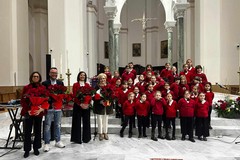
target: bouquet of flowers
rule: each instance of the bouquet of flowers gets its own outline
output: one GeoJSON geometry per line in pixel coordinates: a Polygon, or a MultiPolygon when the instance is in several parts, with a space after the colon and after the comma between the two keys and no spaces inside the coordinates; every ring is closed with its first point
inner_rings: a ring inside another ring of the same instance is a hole
{"type": "Polygon", "coordinates": [[[40,86],[36,88],[29,88],[26,94],[25,93],[25,98],[27,98],[29,100],[31,109],[30,113],[31,115],[35,115],[36,111],[39,110],[40,107],[44,109],[48,109],[49,107],[48,98],[49,100],[48,95],[48,93],[45,87],[44,86],[40,86]]]}
{"type": "Polygon", "coordinates": [[[63,104],[63,99],[66,98],[65,92],[67,91],[67,87],[66,87],[62,85],[54,84],[56,85],[50,85],[48,88],[50,92],[50,96],[53,100],[53,103],[54,109],[61,109],[63,104]]]}
{"type": "Polygon", "coordinates": [[[217,100],[219,101],[214,104],[214,109],[217,113],[219,117],[230,118],[239,118],[240,116],[240,97],[239,97],[234,100],[235,99],[231,99],[228,97],[226,97],[225,100],[217,100]]]}
{"type": "Polygon", "coordinates": [[[111,102],[112,104],[114,97],[115,99],[114,94],[114,93],[112,89],[108,84],[107,86],[103,87],[102,88],[100,91],[100,95],[103,99],[103,105],[106,107],[111,106],[111,102]]]}
{"type": "Polygon", "coordinates": [[[84,109],[88,109],[89,107],[89,105],[92,99],[92,97],[95,93],[95,89],[89,86],[83,86],[85,87],[80,87],[77,92],[75,102],[84,109]]]}

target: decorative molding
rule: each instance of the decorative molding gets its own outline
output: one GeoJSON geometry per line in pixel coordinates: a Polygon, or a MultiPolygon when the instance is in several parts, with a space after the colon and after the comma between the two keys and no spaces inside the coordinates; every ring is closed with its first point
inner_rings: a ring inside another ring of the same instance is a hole
{"type": "Polygon", "coordinates": [[[104,26],[104,23],[103,23],[99,21],[97,21],[97,24],[100,26],[104,26]]]}
{"type": "Polygon", "coordinates": [[[145,29],[146,31],[151,30],[158,30],[160,28],[157,26],[154,26],[150,27],[146,27],[145,29]]]}
{"type": "Polygon", "coordinates": [[[98,10],[98,9],[96,5],[93,5],[91,1],[89,1],[87,5],[88,8],[90,8],[94,9],[97,14],[98,10]]]}
{"type": "Polygon", "coordinates": [[[104,8],[106,15],[109,21],[110,20],[114,20],[115,17],[117,12],[117,7],[115,6],[104,6],[104,8]]]}
{"type": "Polygon", "coordinates": [[[176,23],[176,21],[167,21],[163,24],[165,25],[165,30],[166,28],[168,32],[173,32],[173,28],[175,27],[176,23]]]}

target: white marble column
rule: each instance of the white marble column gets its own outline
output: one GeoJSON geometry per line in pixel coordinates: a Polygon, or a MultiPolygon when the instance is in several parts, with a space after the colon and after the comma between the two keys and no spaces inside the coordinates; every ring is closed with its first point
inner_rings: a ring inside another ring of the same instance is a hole
{"type": "Polygon", "coordinates": [[[0,76],[1,74],[0,82],[0,86],[21,86],[26,85],[29,81],[29,38],[28,15],[28,0],[6,0],[4,1],[0,1],[0,38],[1,36],[0,43],[1,52],[0,57],[0,76]]]}
{"type": "Polygon", "coordinates": [[[114,23],[114,19],[116,15],[117,10],[116,6],[104,6],[104,9],[108,19],[108,27],[109,41],[108,45],[109,61],[109,65],[111,73],[113,74],[114,70],[116,70],[115,58],[116,56],[114,52],[113,53],[114,45],[114,29],[113,25],[114,23]]]}
{"type": "Polygon", "coordinates": [[[120,42],[119,35],[121,28],[122,25],[119,23],[118,24],[114,24],[114,50],[115,54],[114,54],[115,56],[114,61],[115,59],[114,65],[115,63],[115,68],[114,66],[115,70],[113,71],[119,70],[119,61],[120,47],[119,40],[120,42]]]}
{"type": "Polygon", "coordinates": [[[169,21],[165,22],[165,27],[168,33],[168,64],[169,62],[172,66],[173,64],[173,27],[175,27],[176,22],[172,21],[174,22],[170,22],[169,21]]]}
{"type": "Polygon", "coordinates": [[[88,50],[87,54],[88,62],[88,77],[92,77],[97,74],[97,39],[97,23],[96,25],[97,17],[97,10],[96,6],[91,3],[90,2],[87,6],[88,18],[88,50]]]}
{"type": "Polygon", "coordinates": [[[174,11],[175,10],[177,21],[177,27],[178,43],[177,51],[178,57],[178,71],[180,72],[182,70],[182,66],[183,66],[185,60],[184,53],[184,13],[186,9],[189,4],[190,3],[184,2],[179,2],[181,3],[176,2],[173,7],[174,11]]]}

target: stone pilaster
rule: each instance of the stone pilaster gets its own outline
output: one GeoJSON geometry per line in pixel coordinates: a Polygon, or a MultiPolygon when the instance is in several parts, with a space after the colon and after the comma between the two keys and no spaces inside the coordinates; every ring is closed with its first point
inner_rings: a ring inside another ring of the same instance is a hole
{"type": "Polygon", "coordinates": [[[115,56],[114,61],[115,59],[114,64],[115,64],[114,68],[114,72],[116,70],[119,70],[119,56],[120,52],[119,37],[119,33],[121,29],[121,25],[122,26],[119,22],[119,24],[114,24],[114,50],[115,54],[114,54],[115,56]]]}
{"type": "Polygon", "coordinates": [[[114,45],[114,19],[116,15],[117,9],[117,7],[115,6],[104,6],[104,9],[108,19],[108,23],[109,39],[108,51],[109,53],[109,62],[110,72],[113,73],[116,68],[115,69],[116,64],[113,64],[116,62],[115,59],[116,56],[114,52],[113,53],[114,45]]]}

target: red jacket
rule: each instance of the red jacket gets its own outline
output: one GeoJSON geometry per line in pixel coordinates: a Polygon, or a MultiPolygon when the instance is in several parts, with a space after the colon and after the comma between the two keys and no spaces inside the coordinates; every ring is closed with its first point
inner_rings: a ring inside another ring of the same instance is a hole
{"type": "Polygon", "coordinates": [[[116,82],[119,78],[121,81],[121,77],[113,77],[111,80],[110,84],[113,86],[117,85],[116,84],[116,82]]]}
{"type": "Polygon", "coordinates": [[[147,100],[150,104],[152,100],[154,98],[154,94],[155,92],[154,91],[150,92],[148,89],[145,93],[147,97],[147,100]]]}
{"type": "Polygon", "coordinates": [[[212,102],[214,98],[214,93],[209,91],[210,92],[205,92],[205,98],[206,100],[209,104],[210,107],[212,104],[212,102]]]}
{"type": "Polygon", "coordinates": [[[180,117],[194,117],[195,101],[191,99],[188,101],[184,98],[181,98],[178,103],[178,108],[180,112],[180,117]]]}
{"type": "Polygon", "coordinates": [[[163,78],[168,78],[168,75],[172,73],[172,71],[165,68],[161,71],[160,76],[163,78]]]}
{"type": "Polygon", "coordinates": [[[175,74],[171,73],[172,74],[169,74],[167,78],[170,84],[174,83],[175,77],[178,77],[178,74],[176,72],[175,74]]]}
{"type": "Polygon", "coordinates": [[[135,109],[136,107],[136,112],[138,116],[147,116],[149,114],[150,108],[150,103],[147,101],[143,102],[140,101],[136,102],[135,109]]]}
{"type": "Polygon", "coordinates": [[[202,79],[202,83],[205,84],[207,82],[208,82],[206,75],[203,73],[197,74],[199,73],[195,73],[193,76],[193,77],[197,76],[201,78],[202,79]]]}
{"type": "Polygon", "coordinates": [[[174,95],[173,97],[176,98],[173,100],[178,100],[179,96],[179,85],[178,84],[174,82],[174,83],[171,84],[170,89],[171,90],[173,91],[174,95]]]}
{"type": "Polygon", "coordinates": [[[187,90],[189,90],[189,86],[186,84],[180,84],[179,87],[179,98],[183,98],[184,96],[184,92],[187,90]]]}
{"type": "Polygon", "coordinates": [[[107,78],[107,82],[110,83],[111,83],[112,76],[110,72],[104,72],[105,75],[106,73],[107,78]]]}
{"type": "Polygon", "coordinates": [[[146,83],[144,82],[138,82],[134,85],[139,88],[139,92],[142,93],[144,93],[146,90],[146,83]]]}
{"type": "Polygon", "coordinates": [[[135,92],[134,94],[135,94],[134,102],[135,102],[139,101],[141,96],[139,92],[137,96],[135,92]]]}
{"type": "Polygon", "coordinates": [[[169,118],[175,118],[176,117],[176,113],[178,108],[177,102],[173,100],[171,104],[167,103],[166,108],[166,117],[169,118]]]}
{"type": "Polygon", "coordinates": [[[187,83],[191,83],[191,82],[193,78],[193,74],[192,73],[188,71],[186,72],[182,71],[181,73],[180,71],[180,76],[183,75],[187,76],[186,77],[187,83]]]}
{"type": "Polygon", "coordinates": [[[127,116],[131,116],[134,115],[134,111],[135,105],[134,100],[131,104],[131,101],[127,100],[126,100],[123,105],[122,110],[123,108],[123,114],[127,116]]]}
{"type": "Polygon", "coordinates": [[[122,81],[128,81],[131,77],[134,82],[135,78],[135,75],[134,74],[130,72],[130,73],[125,72],[125,73],[122,74],[122,81]]]}
{"type": "Polygon", "coordinates": [[[159,99],[161,100],[156,100],[154,97],[151,102],[152,112],[152,114],[157,115],[163,115],[164,109],[167,104],[164,98],[159,99]]]}
{"type": "Polygon", "coordinates": [[[171,93],[171,94],[174,100],[175,98],[175,96],[173,91],[164,89],[161,93],[162,93],[162,97],[166,100],[167,100],[166,97],[167,99],[167,94],[170,93],[171,93]]]}
{"type": "MultiPolygon", "coordinates": [[[[73,97],[75,97],[77,96],[77,93],[80,87],[80,83],[79,82],[75,82],[73,85],[72,89],[73,93],[73,97]]],[[[91,86],[87,83],[84,83],[85,86],[81,86],[83,87],[87,86],[85,87],[89,87],[91,86]]],[[[78,98],[74,98],[74,102],[76,103],[80,102],[76,99],[78,98]]]]}
{"type": "Polygon", "coordinates": [[[196,95],[193,93],[192,92],[190,98],[196,102],[198,102],[198,98],[199,94],[196,95]]]}
{"type": "Polygon", "coordinates": [[[199,101],[196,103],[195,112],[196,117],[202,117],[207,118],[208,116],[209,104],[206,100],[202,105],[202,102],[199,101]]]}
{"type": "Polygon", "coordinates": [[[118,92],[119,94],[119,98],[118,103],[121,104],[122,107],[124,103],[127,99],[128,101],[128,98],[129,90],[128,90],[124,93],[122,89],[118,92]]]}

